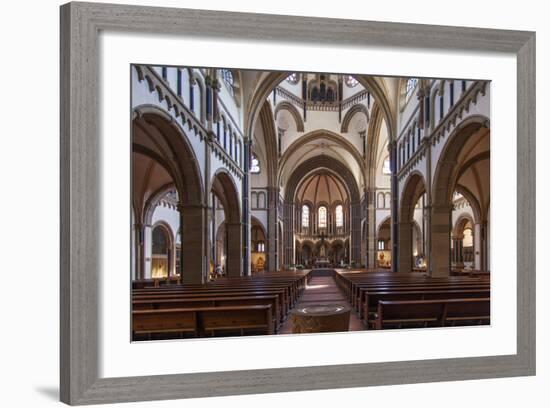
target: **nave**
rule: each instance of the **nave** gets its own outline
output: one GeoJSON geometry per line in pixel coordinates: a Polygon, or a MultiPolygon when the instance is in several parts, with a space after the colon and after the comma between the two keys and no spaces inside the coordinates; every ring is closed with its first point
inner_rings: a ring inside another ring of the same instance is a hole
{"type": "Polygon", "coordinates": [[[132,339],[139,340],[294,333],[305,313],[342,313],[341,325],[333,331],[418,328],[489,324],[491,245],[491,161],[490,82],[481,80],[406,78],[312,72],[277,72],[195,67],[132,65],[132,194],[131,219],[132,339]]]}
{"type": "MultiPolygon", "coordinates": [[[[222,278],[205,285],[189,285],[174,281],[158,279],[134,282],[132,293],[133,310],[132,315],[133,341],[147,340],[246,335],[302,333],[294,320],[295,311],[315,307],[348,306],[351,310],[345,331],[418,328],[475,325],[486,325],[490,323],[490,277],[485,274],[474,274],[441,278],[429,277],[422,273],[408,274],[395,274],[385,271],[308,270],[300,272],[270,273],[239,278],[222,278]]],[[[312,329],[308,332],[328,331],[312,329]]]]}

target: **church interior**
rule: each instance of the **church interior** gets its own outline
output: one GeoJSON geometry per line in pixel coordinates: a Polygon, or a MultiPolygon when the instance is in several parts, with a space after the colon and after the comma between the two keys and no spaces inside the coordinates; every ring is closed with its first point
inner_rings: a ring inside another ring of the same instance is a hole
{"type": "Polygon", "coordinates": [[[283,72],[191,67],[131,65],[131,219],[132,341],[186,338],[488,325],[490,318],[490,82],[481,80],[410,78],[307,72],[283,72]]]}

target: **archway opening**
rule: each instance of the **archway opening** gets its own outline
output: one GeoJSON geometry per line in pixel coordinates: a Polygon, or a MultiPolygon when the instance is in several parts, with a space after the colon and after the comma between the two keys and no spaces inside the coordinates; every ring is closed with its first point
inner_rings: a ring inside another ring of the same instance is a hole
{"type": "Polygon", "coordinates": [[[211,191],[212,197],[212,201],[215,205],[216,210],[213,222],[215,226],[215,230],[225,235],[216,237],[216,247],[210,263],[210,270],[213,274],[220,266],[222,269],[222,274],[229,276],[241,276],[242,272],[242,225],[238,191],[230,175],[225,172],[219,172],[213,177],[211,191]],[[223,229],[219,229],[223,222],[223,229]]]}
{"type": "Polygon", "coordinates": [[[264,229],[262,225],[259,220],[252,216],[251,223],[251,231],[250,235],[251,243],[251,270],[253,274],[265,271],[267,267],[266,260],[266,234],[264,229]]]}
{"type": "Polygon", "coordinates": [[[378,229],[376,240],[376,253],[377,267],[390,269],[392,264],[391,253],[391,219],[392,218],[388,217],[381,223],[378,229]]]}
{"type": "MultiPolygon", "coordinates": [[[[453,248],[460,248],[460,240],[457,239],[455,247],[452,243],[453,237],[452,223],[453,211],[457,192],[465,196],[472,210],[474,224],[471,228],[474,242],[474,257],[473,262],[474,268],[483,271],[488,271],[489,255],[488,238],[489,234],[488,213],[490,198],[490,131],[487,120],[482,117],[475,117],[450,136],[439,159],[434,179],[434,186],[432,196],[431,231],[432,247],[431,271],[433,276],[449,276],[454,262],[461,253],[453,248]]],[[[460,266],[463,260],[455,263],[460,266]]]]}
{"type": "Polygon", "coordinates": [[[412,272],[414,270],[425,270],[426,266],[425,241],[425,212],[426,190],[424,178],[419,173],[413,173],[406,182],[401,197],[401,205],[399,217],[399,224],[398,237],[399,241],[398,250],[398,271],[404,273],[412,272]]]}
{"type": "Polygon", "coordinates": [[[151,272],[152,278],[166,278],[173,274],[172,265],[172,247],[171,242],[172,240],[166,227],[162,225],[158,225],[152,229],[152,263],[151,272]]]}
{"type": "Polygon", "coordinates": [[[132,248],[135,271],[132,275],[137,279],[147,279],[156,276],[165,276],[180,275],[185,282],[202,283],[205,279],[203,264],[203,238],[204,234],[203,211],[200,205],[203,197],[202,182],[193,151],[182,129],[162,109],[146,106],[135,108],[136,115],[132,122],[132,203],[135,214],[133,230],[135,235],[132,248]],[[165,231],[168,235],[169,248],[162,253],[154,253],[155,247],[159,252],[162,248],[154,243],[153,239],[161,240],[160,232],[154,233],[152,226],[160,219],[166,220],[165,231]],[[166,261],[161,261],[161,256],[166,256],[166,261]]]}

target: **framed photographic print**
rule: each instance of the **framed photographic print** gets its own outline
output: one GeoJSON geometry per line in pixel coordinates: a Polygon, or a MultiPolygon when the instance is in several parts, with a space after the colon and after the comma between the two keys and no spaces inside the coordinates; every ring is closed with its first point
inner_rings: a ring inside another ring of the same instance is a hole
{"type": "Polygon", "coordinates": [[[61,400],[71,405],[290,391],[528,375],[535,374],[535,33],[527,32],[71,2],[61,7],[61,400]]]}

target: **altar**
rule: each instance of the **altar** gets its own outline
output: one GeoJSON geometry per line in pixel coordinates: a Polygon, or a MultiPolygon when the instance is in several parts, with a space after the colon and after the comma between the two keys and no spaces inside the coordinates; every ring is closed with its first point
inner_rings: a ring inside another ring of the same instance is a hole
{"type": "Polygon", "coordinates": [[[330,263],[328,259],[326,258],[318,258],[315,260],[314,267],[317,269],[322,269],[326,268],[330,266],[330,263]]]}

